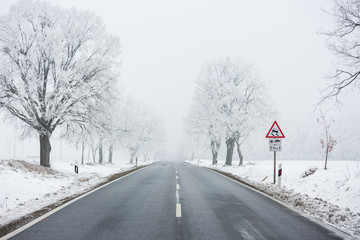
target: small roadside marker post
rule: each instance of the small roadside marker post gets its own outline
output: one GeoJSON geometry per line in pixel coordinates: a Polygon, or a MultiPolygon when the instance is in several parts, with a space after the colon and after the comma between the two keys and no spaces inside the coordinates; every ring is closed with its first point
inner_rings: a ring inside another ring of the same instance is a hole
{"type": "Polygon", "coordinates": [[[279,188],[281,188],[281,184],[282,172],[282,164],[279,164],[278,171],[278,184],[279,188]]]}
{"type": "Polygon", "coordinates": [[[272,183],[276,184],[276,152],[279,151],[279,153],[282,149],[281,142],[282,144],[281,139],[285,137],[277,122],[275,120],[271,127],[266,136],[266,138],[269,138],[269,151],[273,151],[274,153],[274,182],[272,183]]]}
{"type": "Polygon", "coordinates": [[[78,162],[79,161],[75,160],[74,168],[76,175],[76,185],[78,186],[79,185],[78,172],[78,162]]]}

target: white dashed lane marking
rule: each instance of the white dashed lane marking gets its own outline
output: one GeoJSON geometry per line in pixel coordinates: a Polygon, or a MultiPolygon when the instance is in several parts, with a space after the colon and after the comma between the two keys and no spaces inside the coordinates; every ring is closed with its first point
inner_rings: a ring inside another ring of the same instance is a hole
{"type": "Polygon", "coordinates": [[[176,218],[180,218],[182,216],[181,212],[181,208],[180,199],[179,192],[180,186],[178,180],[179,179],[178,174],[177,168],[175,166],[176,172],[176,218]]]}
{"type": "Polygon", "coordinates": [[[176,205],[176,217],[181,217],[181,205],[182,204],[178,203],[176,205]]]}

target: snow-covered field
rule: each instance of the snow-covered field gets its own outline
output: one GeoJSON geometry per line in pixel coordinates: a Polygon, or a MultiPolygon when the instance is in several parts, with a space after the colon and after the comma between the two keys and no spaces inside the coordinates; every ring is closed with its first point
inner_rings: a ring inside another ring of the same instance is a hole
{"type": "MultiPolygon", "coordinates": [[[[132,169],[134,165],[123,162],[112,164],[108,164],[80,165],[78,179],[76,176],[73,163],[65,162],[51,162],[52,166],[51,169],[40,167],[38,161],[30,160],[23,161],[13,160],[0,160],[0,184],[1,188],[0,195],[0,226],[4,225],[12,221],[20,218],[35,211],[39,210],[62,199],[73,196],[85,191],[98,184],[105,181],[111,175],[128,170],[132,169]]],[[[139,162],[140,166],[148,163],[143,162],[139,162]]]]}
{"type": "Polygon", "coordinates": [[[239,178],[248,184],[293,206],[303,212],[328,223],[344,231],[360,238],[360,165],[359,161],[328,161],[328,170],[324,170],[324,161],[278,161],[277,164],[282,163],[282,188],[272,184],[273,180],[273,161],[245,161],[243,166],[238,167],[236,161],[234,166],[224,166],[224,161],[219,161],[216,166],[212,166],[210,160],[194,160],[189,162],[193,164],[217,169],[224,172],[230,173],[239,178]]]}

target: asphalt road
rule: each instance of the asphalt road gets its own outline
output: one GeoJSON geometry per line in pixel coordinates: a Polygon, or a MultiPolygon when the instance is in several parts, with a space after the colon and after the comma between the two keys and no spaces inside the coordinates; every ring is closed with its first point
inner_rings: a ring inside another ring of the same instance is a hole
{"type": "Polygon", "coordinates": [[[333,232],[261,194],[216,173],[212,171],[182,163],[160,162],[132,174],[96,191],[58,211],[38,223],[16,235],[12,239],[82,239],[86,240],[95,239],[164,239],[168,240],[177,239],[268,239],[342,239],[333,232]]]}

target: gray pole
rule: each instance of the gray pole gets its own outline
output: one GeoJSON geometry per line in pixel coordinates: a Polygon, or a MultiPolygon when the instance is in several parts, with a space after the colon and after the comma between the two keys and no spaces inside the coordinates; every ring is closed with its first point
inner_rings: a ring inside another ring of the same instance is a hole
{"type": "Polygon", "coordinates": [[[274,151],[274,185],[276,182],[276,151],[274,151]]]}

